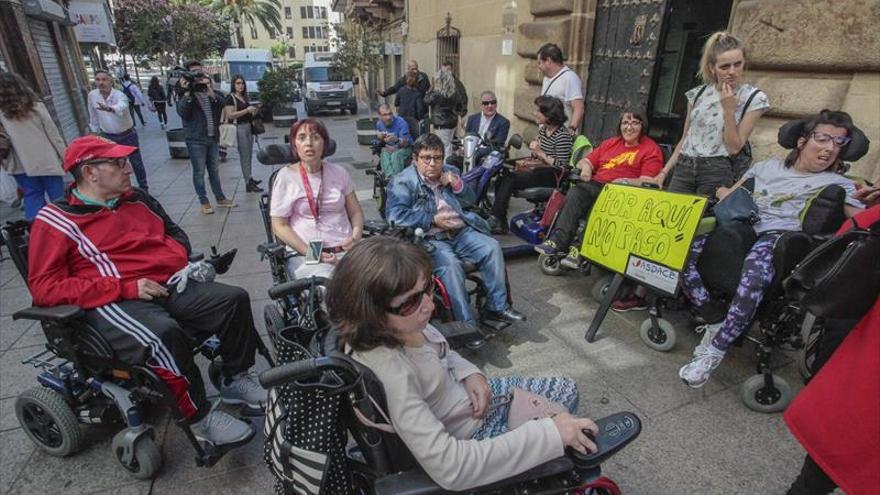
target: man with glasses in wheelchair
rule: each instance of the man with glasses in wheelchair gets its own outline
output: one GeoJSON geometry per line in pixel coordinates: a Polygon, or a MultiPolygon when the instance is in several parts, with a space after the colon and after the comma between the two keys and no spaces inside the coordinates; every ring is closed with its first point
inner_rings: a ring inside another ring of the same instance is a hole
{"type": "Polygon", "coordinates": [[[412,156],[412,145],[413,139],[409,125],[405,118],[395,115],[389,104],[383,104],[378,107],[379,118],[376,123],[377,133],[377,139],[372,146],[378,148],[381,170],[385,177],[389,178],[406,167],[412,156]]]}
{"type": "Polygon", "coordinates": [[[188,420],[195,438],[213,445],[230,447],[248,442],[255,433],[251,425],[211,406],[199,370],[193,360],[193,348],[215,334],[221,341],[219,352],[223,361],[219,389],[222,402],[260,408],[268,395],[248,370],[254,365],[257,337],[246,290],[213,282],[188,281],[184,291],[166,284],[171,276],[186,268],[191,248],[187,235],[166,213],[156,199],[131,185],[132,170],[127,157],[138,150],[93,135],[72,141],[65,154],[63,168],[76,179],[64,198],[41,209],[30,231],[28,285],[36,306],[78,305],[84,312],[84,321],[106,339],[118,359],[130,363],[144,363],[167,384],[183,417],[188,420]]]}
{"type": "Polygon", "coordinates": [[[465,211],[463,207],[473,201],[474,191],[464,184],[455,167],[444,164],[444,144],[434,133],[419,138],[414,144],[414,165],[397,174],[389,185],[386,211],[389,222],[400,227],[420,229],[427,233],[426,240],[432,248],[430,254],[434,267],[434,273],[442,280],[452,302],[452,313],[456,320],[476,325],[477,321],[472,312],[465,283],[466,275],[462,263],[466,261],[478,265],[488,296],[484,313],[484,318],[509,323],[524,321],[525,316],[509,306],[503,255],[499,243],[488,235],[488,223],[474,213],[465,211]]]}

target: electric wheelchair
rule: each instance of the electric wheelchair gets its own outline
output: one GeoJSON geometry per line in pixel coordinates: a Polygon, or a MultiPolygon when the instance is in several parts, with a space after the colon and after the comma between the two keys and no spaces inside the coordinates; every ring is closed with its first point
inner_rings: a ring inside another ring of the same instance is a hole
{"type": "MultiPolygon", "coordinates": [[[[15,402],[15,413],[25,433],[42,450],[52,456],[62,457],[74,454],[82,447],[84,436],[78,424],[124,424],[125,428],[118,432],[112,440],[112,451],[117,460],[130,475],[139,479],[151,479],[162,466],[162,455],[157,445],[153,427],[145,422],[145,406],[152,403],[159,404],[168,409],[195,452],[197,466],[211,467],[234,446],[215,446],[197,440],[179,409],[175,398],[165,382],[145,364],[124,362],[118,359],[108,341],[82,319],[83,310],[73,304],[52,307],[32,307],[14,312],[13,318],[39,321],[46,338],[45,349],[22,361],[41,370],[37,378],[39,385],[20,394],[15,402]]],[[[0,227],[0,235],[18,272],[27,282],[29,223],[20,220],[0,227]]],[[[215,337],[211,337],[193,350],[210,360],[209,377],[217,388],[220,378],[220,341],[215,337]]],[[[216,273],[221,274],[227,271],[235,254],[235,250],[219,256],[214,249],[212,256],[206,261],[214,266],[216,273]]],[[[270,365],[274,363],[261,339],[257,338],[257,349],[270,365]]],[[[190,262],[206,259],[202,254],[190,256],[190,262]]]]}
{"type": "MultiPolygon", "coordinates": [[[[832,235],[845,221],[844,205],[845,191],[838,185],[824,187],[809,203],[801,214],[802,231],[784,231],[774,246],[773,259],[775,275],[754,316],[751,331],[746,331],[736,342],[750,341],[757,346],[756,373],[743,383],[741,397],[746,406],[755,411],[769,413],[783,410],[793,398],[791,388],[783,378],[772,373],[770,358],[784,346],[797,351],[798,368],[806,378],[808,371],[809,349],[804,349],[811,336],[821,333],[824,322],[802,308],[795,299],[788,297],[783,288],[783,282],[809,253],[832,235]]],[[[735,223],[712,229],[696,267],[712,298],[702,313],[694,315],[698,323],[714,323],[724,319],[731,299],[737,290],[745,257],[757,239],[754,229],[746,223],[735,223]]],[[[649,317],[640,326],[640,337],[647,346],[659,351],[670,351],[676,344],[676,328],[662,316],[663,301],[653,293],[650,297],[649,317]]],[[[841,161],[856,161],[868,152],[868,140],[856,127],[850,146],[840,154],[841,161]]],[[[795,147],[805,121],[795,120],[784,125],[779,129],[778,142],[783,148],[791,149],[795,147]]],[[[754,180],[749,180],[742,187],[754,190],[754,180]]],[[[713,228],[714,216],[702,219],[713,228]]]]}
{"type": "MultiPolygon", "coordinates": [[[[267,238],[266,242],[260,244],[257,249],[262,258],[269,261],[274,288],[269,294],[273,301],[265,305],[263,313],[267,331],[273,344],[280,330],[292,325],[314,329],[326,315],[322,310],[322,297],[326,278],[314,277],[298,280],[290,280],[286,268],[288,258],[300,255],[293,252],[275,237],[272,231],[270,211],[271,195],[277,170],[270,176],[267,191],[260,196],[259,205],[267,238]]],[[[484,334],[477,328],[453,320],[449,298],[438,278],[435,296],[437,327],[454,348],[467,347],[474,350],[484,345],[484,334]]],[[[425,244],[415,230],[398,228],[381,220],[365,220],[363,234],[366,238],[373,235],[393,235],[421,245],[425,244]]],[[[293,162],[289,145],[268,145],[257,154],[258,161],[264,165],[285,165],[293,162]]],[[[479,274],[479,266],[467,262],[464,267],[469,281],[469,295],[481,308],[486,296],[486,291],[479,274]]],[[[495,331],[504,328],[507,324],[487,319],[484,324],[495,331]]],[[[327,156],[332,156],[336,149],[336,143],[331,138],[327,156]]]]}
{"type": "MultiPolygon", "coordinates": [[[[385,144],[383,141],[376,139],[371,142],[370,147],[373,156],[369,168],[365,170],[365,174],[373,177],[373,197],[375,201],[378,212],[381,218],[385,220],[385,207],[387,200],[387,192],[386,190],[390,177],[386,177],[381,167],[381,162],[380,157],[385,144]]],[[[420,125],[414,118],[408,117],[403,117],[407,124],[411,136],[413,140],[417,139],[420,135],[420,125]]],[[[406,165],[407,166],[412,162],[411,156],[406,165]]]]}
{"type": "MultiPolygon", "coordinates": [[[[410,452],[397,435],[374,426],[387,422],[387,405],[382,385],[371,371],[338,349],[335,330],[327,326],[316,332],[284,330],[281,340],[283,365],[263,372],[260,377],[261,384],[271,390],[265,425],[266,445],[264,457],[277,480],[275,493],[358,493],[368,495],[440,495],[453,493],[442,489],[421,469],[410,452]]],[[[620,494],[619,488],[611,479],[601,477],[600,464],[619,451],[636,438],[642,429],[640,419],[634,413],[622,412],[597,420],[599,432],[595,437],[597,452],[584,455],[568,449],[565,455],[505,480],[470,490],[465,493],[494,494],[620,494]]]]}

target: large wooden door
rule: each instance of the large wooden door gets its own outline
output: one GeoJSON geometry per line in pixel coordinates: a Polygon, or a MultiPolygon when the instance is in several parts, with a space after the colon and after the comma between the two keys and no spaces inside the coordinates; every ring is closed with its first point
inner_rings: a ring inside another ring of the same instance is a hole
{"type": "Polygon", "coordinates": [[[597,6],[592,50],[585,101],[584,134],[596,144],[616,134],[616,126],[622,111],[629,108],[645,111],[647,108],[663,25],[667,0],[600,0],[597,6]]]}

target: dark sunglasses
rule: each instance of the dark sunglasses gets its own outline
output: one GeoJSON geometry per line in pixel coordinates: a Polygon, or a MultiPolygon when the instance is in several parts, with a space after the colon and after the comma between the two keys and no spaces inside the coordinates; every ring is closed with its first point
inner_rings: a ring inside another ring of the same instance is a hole
{"type": "Polygon", "coordinates": [[[497,104],[497,100],[490,100],[486,101],[481,101],[481,103],[483,106],[490,105],[495,105],[497,104]]]}
{"type": "Polygon", "coordinates": [[[394,307],[391,306],[387,307],[387,311],[391,314],[404,317],[409,316],[421,307],[423,296],[427,295],[431,298],[435,287],[434,282],[432,277],[428,282],[423,290],[416,293],[407,298],[405,301],[398,306],[394,307]]]}

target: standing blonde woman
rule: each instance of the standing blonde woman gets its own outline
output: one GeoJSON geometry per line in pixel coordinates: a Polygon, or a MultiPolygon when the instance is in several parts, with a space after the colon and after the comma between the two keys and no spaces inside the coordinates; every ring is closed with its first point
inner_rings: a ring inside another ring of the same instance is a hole
{"type": "Polygon", "coordinates": [[[52,201],[63,196],[63,178],[62,160],[66,145],[45,106],[28,86],[27,82],[18,75],[2,71],[0,75],[0,126],[11,144],[8,156],[0,161],[0,165],[13,176],[24,194],[24,204],[25,218],[29,221],[33,220],[39,210],[46,204],[45,197],[52,201]]]}
{"type": "Polygon", "coordinates": [[[757,88],[744,82],[743,75],[746,63],[746,48],[740,40],[725,32],[716,32],[709,37],[703,48],[699,76],[705,84],[687,91],[688,109],[682,137],[664,168],[656,178],[656,182],[662,184],[666,177],[675,170],[668,188],[673,192],[694,193],[714,198],[715,190],[720,187],[729,187],[745,173],[751,162],[748,140],[758,120],[770,107],[767,95],[757,88]]]}
{"type": "Polygon", "coordinates": [[[452,156],[452,139],[458,124],[461,108],[466,105],[465,98],[458,89],[455,79],[451,71],[444,67],[436,73],[431,90],[426,93],[424,101],[431,111],[431,123],[434,129],[434,134],[440,138],[444,145],[444,156],[452,156]]]}

